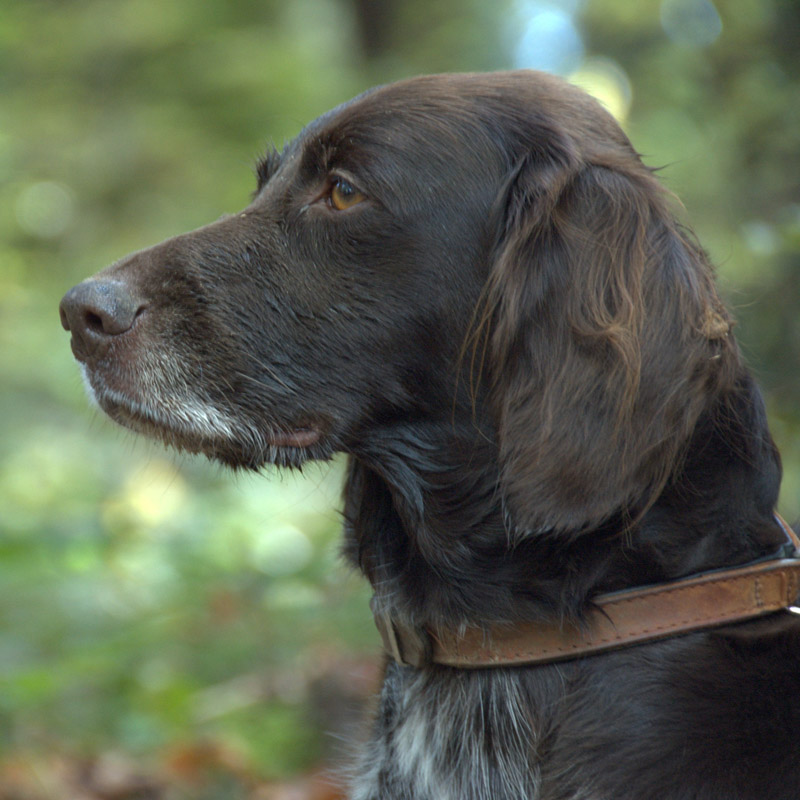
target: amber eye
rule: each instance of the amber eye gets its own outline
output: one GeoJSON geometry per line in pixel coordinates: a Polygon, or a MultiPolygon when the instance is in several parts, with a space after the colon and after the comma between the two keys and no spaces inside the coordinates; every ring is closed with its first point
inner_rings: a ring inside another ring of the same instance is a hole
{"type": "Polygon", "coordinates": [[[336,178],[332,184],[329,197],[331,206],[339,211],[344,211],[362,202],[366,199],[365,195],[356,189],[347,181],[341,178],[336,178]]]}

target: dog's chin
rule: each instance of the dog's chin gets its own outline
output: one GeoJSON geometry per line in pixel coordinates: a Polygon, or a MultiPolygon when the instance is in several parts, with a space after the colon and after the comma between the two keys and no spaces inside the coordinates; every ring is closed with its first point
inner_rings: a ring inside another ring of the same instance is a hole
{"type": "Polygon", "coordinates": [[[269,464],[285,467],[301,468],[308,460],[329,460],[334,453],[325,440],[320,426],[283,427],[262,431],[255,426],[236,420],[213,406],[193,398],[167,403],[142,402],[101,384],[85,375],[86,390],[94,404],[116,423],[138,434],[157,440],[178,451],[201,455],[235,469],[258,469],[269,464]]]}

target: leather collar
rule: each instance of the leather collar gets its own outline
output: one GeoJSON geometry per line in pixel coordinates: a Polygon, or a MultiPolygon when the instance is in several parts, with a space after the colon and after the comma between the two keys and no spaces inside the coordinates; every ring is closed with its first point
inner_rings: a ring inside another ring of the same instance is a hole
{"type": "Polygon", "coordinates": [[[777,513],[776,518],[786,536],[786,542],[778,554],[746,565],[703,573],[667,583],[604,594],[595,598],[580,625],[522,621],[514,624],[447,630],[418,629],[403,625],[386,614],[375,613],[375,621],[388,654],[400,664],[420,668],[433,663],[463,669],[541,664],[574,659],[628,646],[754,618],[794,606],[800,594],[800,539],[777,513]]]}

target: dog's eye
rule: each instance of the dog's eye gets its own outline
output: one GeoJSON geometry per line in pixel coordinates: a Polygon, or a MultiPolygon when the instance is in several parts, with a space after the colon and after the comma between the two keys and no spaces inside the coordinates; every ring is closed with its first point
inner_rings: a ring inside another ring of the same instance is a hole
{"type": "Polygon", "coordinates": [[[343,211],[353,207],[366,199],[365,195],[355,188],[347,181],[341,178],[336,178],[331,185],[329,200],[331,206],[338,211],[343,211]]]}

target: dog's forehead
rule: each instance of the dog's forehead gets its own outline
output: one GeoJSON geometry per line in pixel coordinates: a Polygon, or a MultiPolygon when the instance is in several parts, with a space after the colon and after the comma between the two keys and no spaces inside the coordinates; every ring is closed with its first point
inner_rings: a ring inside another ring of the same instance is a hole
{"type": "MultiPolygon", "coordinates": [[[[430,160],[450,159],[464,144],[489,138],[490,130],[495,131],[504,112],[515,106],[524,105],[523,93],[513,91],[513,79],[498,75],[456,75],[426,76],[373,88],[325,113],[307,125],[287,150],[289,157],[354,150],[405,156],[413,161],[424,154],[430,160]]],[[[490,141],[484,141],[483,158],[495,149],[490,141]]]]}
{"type": "Polygon", "coordinates": [[[594,98],[558,77],[536,71],[524,70],[511,72],[450,74],[423,76],[376,87],[334,108],[307,125],[295,142],[298,151],[309,141],[323,141],[334,146],[341,143],[392,144],[398,151],[420,145],[424,150],[428,141],[435,145],[429,156],[473,141],[484,154],[525,141],[532,125],[564,130],[577,142],[622,142],[625,138],[614,119],[594,98]]]}
{"type": "MultiPolygon", "coordinates": [[[[481,105],[487,103],[511,105],[515,100],[521,104],[523,97],[520,76],[514,79],[514,73],[492,73],[488,74],[461,74],[424,76],[374,87],[323,114],[306,127],[305,132],[313,136],[329,129],[351,125],[369,125],[380,128],[389,125],[401,125],[404,120],[411,120],[416,125],[424,125],[446,116],[453,124],[480,115],[481,105]]],[[[525,82],[536,81],[534,77],[525,82]]]]}
{"type": "Polygon", "coordinates": [[[334,140],[338,135],[357,135],[361,138],[368,137],[370,133],[392,128],[401,129],[407,126],[413,118],[416,125],[424,124],[440,114],[445,114],[456,95],[434,99],[429,92],[424,91],[424,83],[415,83],[416,90],[406,84],[390,84],[371,89],[337,106],[314,120],[305,127],[298,138],[305,141],[321,138],[334,140]]]}

